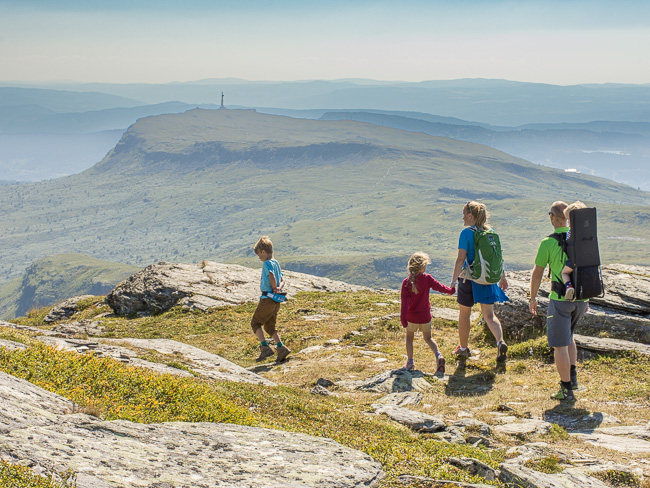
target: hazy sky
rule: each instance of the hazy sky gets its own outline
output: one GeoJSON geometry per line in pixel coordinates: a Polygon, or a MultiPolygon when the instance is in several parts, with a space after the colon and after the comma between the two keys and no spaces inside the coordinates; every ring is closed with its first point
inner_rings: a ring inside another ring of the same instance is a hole
{"type": "Polygon", "coordinates": [[[413,1],[323,0],[223,0],[142,0],[0,0],[0,81],[168,82],[233,77],[254,80],[293,80],[359,78],[412,81],[464,78],[495,78],[565,85],[579,83],[650,83],[650,0],[536,0],[417,0],[413,1]]]}

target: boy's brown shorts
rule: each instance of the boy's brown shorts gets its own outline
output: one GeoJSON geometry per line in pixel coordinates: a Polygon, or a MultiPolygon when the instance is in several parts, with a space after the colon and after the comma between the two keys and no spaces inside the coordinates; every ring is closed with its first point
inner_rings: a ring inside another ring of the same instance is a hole
{"type": "Polygon", "coordinates": [[[254,333],[262,326],[268,335],[272,335],[276,330],[275,326],[278,312],[280,308],[281,303],[268,298],[261,298],[251,320],[251,326],[254,333]]]}

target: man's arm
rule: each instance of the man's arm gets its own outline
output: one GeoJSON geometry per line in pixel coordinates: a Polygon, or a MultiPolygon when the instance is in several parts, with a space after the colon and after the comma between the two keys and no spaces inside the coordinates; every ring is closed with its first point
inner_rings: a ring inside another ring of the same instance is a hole
{"type": "Polygon", "coordinates": [[[537,315],[537,303],[536,298],[541,282],[545,268],[535,265],[534,269],[533,267],[530,283],[530,298],[529,307],[530,311],[533,315],[537,315]]]}

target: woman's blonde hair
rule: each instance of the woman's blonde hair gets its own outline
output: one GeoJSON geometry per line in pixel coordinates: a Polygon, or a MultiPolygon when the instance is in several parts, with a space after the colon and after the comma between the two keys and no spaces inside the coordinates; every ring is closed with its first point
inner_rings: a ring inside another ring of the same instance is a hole
{"type": "Polygon", "coordinates": [[[476,227],[481,228],[488,228],[488,220],[490,216],[485,205],[482,203],[474,201],[469,201],[463,208],[463,213],[471,214],[474,218],[475,223],[476,227]]]}
{"type": "Polygon", "coordinates": [[[586,204],[580,201],[577,201],[567,206],[564,210],[564,215],[567,220],[569,219],[570,212],[575,209],[578,209],[587,208],[586,204]]]}
{"type": "Polygon", "coordinates": [[[427,265],[431,263],[429,256],[423,252],[419,252],[413,254],[409,259],[407,268],[409,272],[409,281],[411,284],[413,293],[419,293],[415,284],[415,279],[419,274],[423,273],[427,265]]]}

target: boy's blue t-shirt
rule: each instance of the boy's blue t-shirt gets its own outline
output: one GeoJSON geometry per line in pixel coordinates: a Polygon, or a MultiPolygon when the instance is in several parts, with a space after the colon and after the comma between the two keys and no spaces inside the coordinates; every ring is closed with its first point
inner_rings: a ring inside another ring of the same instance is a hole
{"type": "Polygon", "coordinates": [[[270,281],[269,277],[269,273],[273,272],[276,282],[276,286],[279,286],[282,280],[282,272],[279,264],[277,260],[271,258],[263,263],[262,274],[261,279],[260,288],[262,292],[273,292],[270,281]]]}

